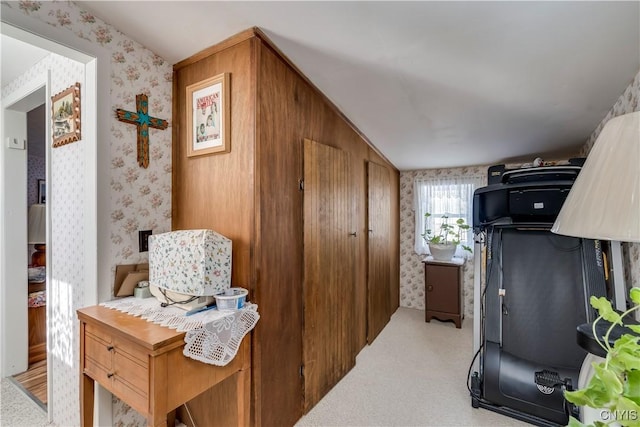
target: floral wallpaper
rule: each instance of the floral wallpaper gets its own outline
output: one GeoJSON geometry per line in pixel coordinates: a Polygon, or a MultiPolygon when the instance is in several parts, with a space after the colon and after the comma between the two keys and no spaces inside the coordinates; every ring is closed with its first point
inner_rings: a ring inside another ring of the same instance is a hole
{"type": "MultiPolygon", "coordinates": [[[[481,177],[486,184],[487,166],[476,166],[474,167],[405,171],[400,173],[400,306],[424,310],[425,304],[424,264],[422,262],[424,256],[416,254],[414,250],[414,241],[415,219],[413,207],[413,184],[416,179],[421,179],[455,177],[481,177]]],[[[469,259],[463,266],[463,290],[464,312],[465,318],[473,318],[473,292],[474,270],[473,259],[469,259]]]]}
{"type": "MultiPolygon", "coordinates": [[[[100,119],[110,121],[110,141],[98,141],[109,146],[109,158],[97,160],[110,163],[109,194],[98,194],[99,198],[109,200],[109,225],[111,281],[99,285],[112,287],[116,264],[145,263],[148,254],[138,252],[138,230],[153,230],[154,234],[169,231],[171,227],[171,130],[150,130],[150,164],[146,170],[137,165],[136,126],[117,121],[114,114],[100,119]]],[[[74,212],[82,203],[82,192],[78,187],[82,181],[82,141],[54,149],[51,163],[53,183],[51,197],[61,202],[53,205],[54,245],[53,249],[61,256],[57,263],[60,267],[59,293],[56,306],[59,312],[52,320],[65,326],[67,333],[55,339],[66,365],[54,366],[53,380],[56,393],[52,396],[53,422],[59,425],[79,425],[78,394],[77,318],[62,313],[73,313],[82,305],[83,297],[82,265],[78,265],[83,257],[78,253],[84,242],[76,240],[82,235],[77,225],[83,223],[81,212],[74,212]],[[64,239],[55,239],[63,234],[64,239]]],[[[2,7],[14,8],[33,18],[70,31],[80,38],[96,44],[111,52],[111,110],[119,108],[135,112],[135,95],[143,93],[149,97],[149,115],[170,121],[172,114],[172,65],[116,29],[85,11],[70,1],[22,1],[2,1],[2,7]]],[[[145,425],[144,418],[118,400],[114,398],[114,425],[145,425]]],[[[60,76],[60,87],[52,87],[55,94],[78,80],[73,73],[60,76]]]]}
{"type": "MultiPolygon", "coordinates": [[[[585,156],[589,153],[602,129],[609,120],[614,117],[633,112],[640,111],[640,72],[638,72],[632,81],[615,103],[611,109],[589,138],[587,142],[582,149],[581,154],[585,156]]],[[[640,244],[636,243],[622,243],[625,272],[624,271],[626,287],[640,287],[640,244]]]]}

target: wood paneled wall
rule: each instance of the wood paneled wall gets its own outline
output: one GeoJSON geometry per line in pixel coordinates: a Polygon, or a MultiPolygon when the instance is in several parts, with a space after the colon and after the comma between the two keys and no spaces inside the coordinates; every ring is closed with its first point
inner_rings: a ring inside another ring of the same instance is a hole
{"type": "MultiPolygon", "coordinates": [[[[212,229],[232,239],[232,285],[250,289],[249,299],[254,301],[255,282],[257,273],[253,259],[255,211],[254,196],[255,185],[255,79],[252,73],[254,58],[250,33],[245,32],[175,65],[173,80],[173,122],[172,229],[212,229]],[[187,157],[186,118],[186,107],[191,104],[186,100],[186,86],[225,72],[230,73],[230,99],[231,105],[230,152],[224,154],[187,157]]],[[[235,394],[229,392],[231,386],[223,383],[189,403],[189,409],[197,425],[221,425],[219,420],[226,420],[225,408],[233,408],[235,404],[235,394]]],[[[254,365],[251,372],[260,372],[259,366],[254,365]]],[[[252,418],[257,412],[252,408],[252,418]]]]}
{"type": "Polygon", "coordinates": [[[391,290],[394,310],[398,307],[399,280],[399,172],[374,149],[363,136],[273,45],[260,30],[250,29],[194,56],[174,66],[173,173],[173,229],[211,228],[233,240],[233,285],[250,288],[250,299],[258,304],[261,318],[252,334],[253,424],[265,426],[293,425],[303,414],[303,382],[299,371],[302,362],[303,280],[303,194],[299,188],[302,177],[303,139],[308,138],[349,152],[354,197],[352,201],[357,237],[355,252],[355,297],[353,333],[353,358],[367,343],[367,249],[366,245],[367,161],[371,160],[388,168],[390,172],[392,206],[391,290]],[[223,72],[231,72],[231,153],[187,158],[185,124],[186,86],[223,72]]]}
{"type": "Polygon", "coordinates": [[[392,208],[391,209],[390,250],[391,259],[390,272],[392,282],[390,287],[391,291],[391,305],[390,309],[391,313],[395,312],[399,306],[400,290],[400,267],[399,263],[400,255],[400,177],[399,173],[394,167],[390,166],[388,161],[371,148],[369,149],[369,160],[380,165],[386,165],[390,170],[390,196],[392,208]]]}
{"type": "Polygon", "coordinates": [[[172,230],[206,228],[215,230],[232,240],[232,279],[235,286],[250,288],[254,282],[251,255],[254,218],[254,167],[255,149],[254,138],[255,118],[254,101],[255,93],[254,80],[251,73],[251,40],[247,40],[204,56],[199,61],[174,65],[173,145],[172,206],[172,230]],[[186,156],[186,106],[191,104],[186,99],[186,86],[224,72],[230,72],[231,106],[230,153],[192,157],[186,156]]]}
{"type": "MultiPolygon", "coordinates": [[[[258,89],[258,120],[261,125],[268,123],[278,123],[267,132],[258,134],[259,145],[286,146],[296,153],[296,168],[301,171],[301,150],[304,137],[345,151],[350,154],[354,198],[353,209],[356,219],[355,225],[357,234],[356,260],[366,259],[366,214],[367,192],[366,163],[372,150],[353,128],[322,95],[293,68],[268,44],[261,40],[260,69],[258,89]]],[[[356,263],[356,302],[355,311],[360,314],[366,312],[366,261],[356,263]]],[[[357,331],[354,351],[356,353],[366,345],[366,318],[359,315],[353,328],[357,331]]],[[[262,157],[262,163],[269,169],[272,159],[262,157]]],[[[398,177],[397,169],[389,166],[398,177]]],[[[382,163],[389,163],[382,159],[382,163]]]]}

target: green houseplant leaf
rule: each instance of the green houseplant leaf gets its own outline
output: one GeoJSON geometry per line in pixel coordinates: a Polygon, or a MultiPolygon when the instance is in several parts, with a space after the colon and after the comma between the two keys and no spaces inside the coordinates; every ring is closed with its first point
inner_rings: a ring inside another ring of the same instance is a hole
{"type": "MultiPolygon", "coordinates": [[[[470,228],[463,218],[457,219],[454,224],[449,224],[449,218],[446,214],[440,217],[444,220],[436,232],[427,228],[428,219],[433,215],[427,212],[424,216],[425,218],[425,230],[421,235],[427,244],[460,244],[462,234],[467,232],[470,228]]],[[[461,245],[462,249],[472,254],[471,246],[461,245]]]]}
{"type": "MultiPolygon", "coordinates": [[[[625,318],[640,308],[640,288],[633,287],[630,291],[629,296],[634,306],[622,313],[616,312],[609,301],[603,297],[597,298],[593,296],[589,299],[591,304],[598,312],[600,316],[593,322],[594,337],[607,353],[605,362],[592,364],[595,372],[585,388],[574,391],[565,391],[565,400],[580,406],[587,406],[608,411],[603,413],[605,422],[599,421],[594,422],[595,427],[613,424],[625,426],[640,426],[640,329],[640,325],[624,323],[625,318]],[[624,334],[618,338],[612,347],[609,343],[609,336],[617,325],[624,326],[638,335],[624,334]],[[604,336],[599,336],[596,332],[595,324],[603,319],[611,323],[604,336]]],[[[569,421],[569,426],[576,427],[583,424],[572,417],[569,421]]]]}

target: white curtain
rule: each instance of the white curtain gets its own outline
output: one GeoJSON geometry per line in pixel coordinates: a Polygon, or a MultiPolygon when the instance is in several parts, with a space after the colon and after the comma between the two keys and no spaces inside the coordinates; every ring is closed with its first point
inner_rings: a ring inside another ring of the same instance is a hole
{"type": "MultiPolygon", "coordinates": [[[[434,220],[436,220],[445,214],[455,219],[459,217],[464,218],[466,223],[472,226],[473,208],[473,194],[475,189],[484,186],[483,178],[479,176],[470,177],[451,177],[431,179],[416,179],[414,183],[415,240],[415,253],[420,254],[429,254],[428,245],[424,240],[422,236],[425,230],[425,213],[429,212],[432,216],[428,220],[427,228],[435,230],[434,220]]],[[[471,227],[466,235],[468,246],[473,247],[473,232],[471,227]]],[[[463,256],[464,253],[459,246],[456,256],[463,256]]]]}

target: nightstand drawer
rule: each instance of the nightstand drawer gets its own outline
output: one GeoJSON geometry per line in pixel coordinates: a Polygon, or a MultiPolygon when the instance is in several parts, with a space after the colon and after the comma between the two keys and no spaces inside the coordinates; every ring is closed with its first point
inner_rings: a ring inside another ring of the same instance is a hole
{"type": "Polygon", "coordinates": [[[86,326],[86,331],[85,331],[88,336],[90,335],[97,340],[101,341],[105,344],[111,344],[113,340],[112,334],[107,333],[102,329],[88,323],[86,326]]]}
{"type": "Polygon", "coordinates": [[[84,372],[89,375],[95,380],[106,387],[106,388],[110,389],[111,378],[112,374],[110,369],[99,363],[94,359],[86,355],[84,362],[84,372]]]}
{"type": "Polygon", "coordinates": [[[130,355],[118,348],[114,354],[113,363],[113,369],[116,379],[126,384],[130,387],[137,390],[141,394],[145,396],[148,394],[148,384],[149,380],[148,367],[148,363],[142,363],[138,360],[131,357],[130,355]]]}
{"type": "Polygon", "coordinates": [[[85,343],[85,364],[89,364],[90,361],[92,365],[96,365],[106,371],[110,371],[112,364],[112,345],[96,339],[92,334],[86,334],[85,343]]]}
{"type": "Polygon", "coordinates": [[[148,360],[149,356],[146,350],[134,344],[130,341],[115,337],[114,340],[114,347],[118,353],[124,353],[141,365],[146,369],[148,366],[148,360]]]}
{"type": "Polygon", "coordinates": [[[149,413],[150,410],[148,402],[148,394],[135,387],[131,387],[131,385],[123,380],[123,377],[115,376],[111,385],[113,394],[115,395],[125,402],[134,409],[140,413],[145,415],[149,413]]]}

